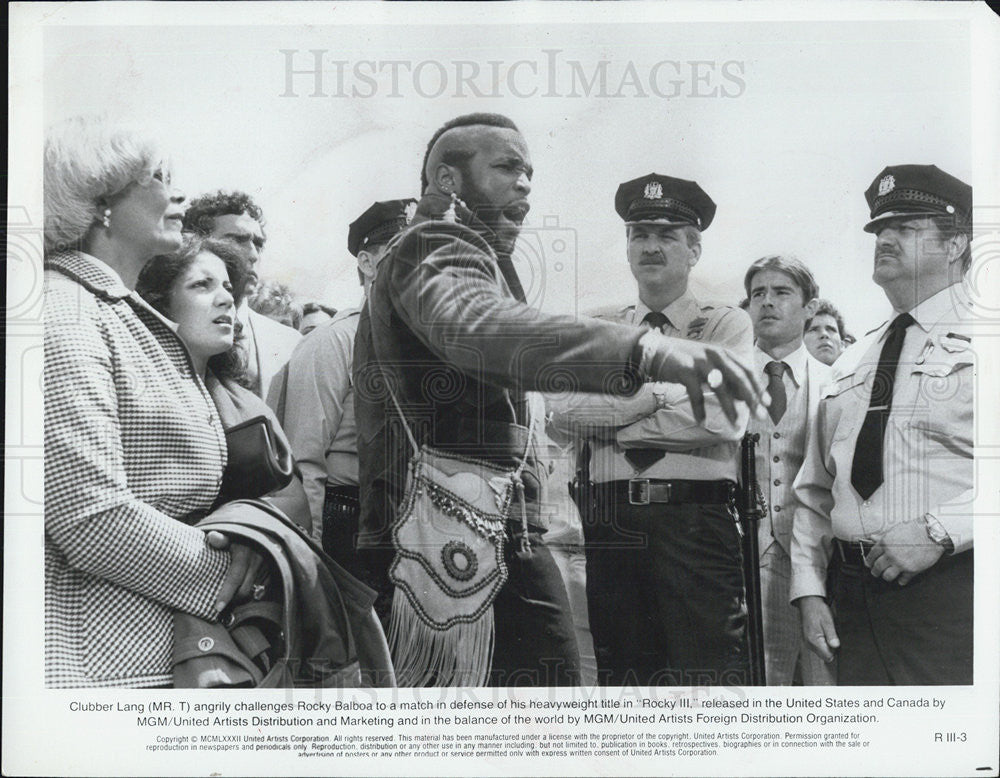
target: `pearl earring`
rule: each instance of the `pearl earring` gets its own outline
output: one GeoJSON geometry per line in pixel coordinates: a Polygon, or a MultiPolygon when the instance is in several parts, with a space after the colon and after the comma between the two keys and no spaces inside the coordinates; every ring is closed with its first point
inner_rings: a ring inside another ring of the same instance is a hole
{"type": "Polygon", "coordinates": [[[110,223],[111,209],[109,208],[104,211],[102,222],[105,229],[110,228],[110,223]]]}

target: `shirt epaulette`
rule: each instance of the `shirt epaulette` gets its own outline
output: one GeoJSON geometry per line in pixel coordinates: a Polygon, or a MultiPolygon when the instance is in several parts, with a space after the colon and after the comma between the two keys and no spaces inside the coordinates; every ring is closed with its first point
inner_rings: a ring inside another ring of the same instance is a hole
{"type": "Polygon", "coordinates": [[[740,307],[727,302],[717,301],[707,301],[699,303],[699,309],[704,313],[709,313],[718,310],[730,310],[737,309],[740,307]]]}
{"type": "Polygon", "coordinates": [[[633,304],[622,306],[602,306],[585,312],[585,315],[595,318],[604,318],[622,316],[634,310],[636,306],[633,304]]]}
{"type": "Polygon", "coordinates": [[[342,321],[342,320],[356,316],[360,316],[361,310],[360,308],[348,308],[338,311],[331,320],[331,322],[342,321]]]}

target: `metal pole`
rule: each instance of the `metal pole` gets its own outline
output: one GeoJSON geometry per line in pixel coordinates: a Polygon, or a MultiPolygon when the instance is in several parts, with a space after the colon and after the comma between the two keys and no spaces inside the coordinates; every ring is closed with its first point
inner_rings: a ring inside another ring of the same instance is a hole
{"type": "Polygon", "coordinates": [[[739,511],[743,527],[743,567],[748,615],[747,639],[749,656],[750,684],[754,686],[766,686],[761,590],[759,563],[758,528],[762,513],[756,476],[755,447],[760,435],[756,433],[748,433],[743,436],[741,451],[741,482],[739,511]]]}

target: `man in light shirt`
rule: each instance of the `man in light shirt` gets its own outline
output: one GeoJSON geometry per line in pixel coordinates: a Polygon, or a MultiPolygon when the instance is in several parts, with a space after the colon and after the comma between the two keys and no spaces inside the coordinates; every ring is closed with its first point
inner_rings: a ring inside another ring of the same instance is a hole
{"type": "Polygon", "coordinates": [[[974,372],[973,311],[961,285],[970,263],[972,191],[968,185],[931,165],[902,165],[885,168],[866,191],[871,216],[865,230],[876,235],[873,280],[882,287],[894,310],[891,319],[868,334],[838,360],[833,381],[821,400],[807,456],[795,486],[800,505],[793,527],[791,598],[802,612],[804,640],[825,660],[839,651],[838,683],[842,685],[883,685],[972,684],[973,634],[973,382],[974,372]],[[829,562],[834,562],[836,581],[828,592],[825,584],[829,562]]]}
{"type": "Polygon", "coordinates": [[[792,685],[797,669],[804,685],[829,685],[834,683],[833,668],[803,647],[799,613],[789,602],[791,532],[796,503],[792,486],[805,454],[808,422],[815,414],[822,386],[829,380],[830,368],[809,354],[803,340],[804,322],[816,315],[818,287],[810,269],[794,256],[773,255],[760,258],[751,265],[743,278],[756,338],[754,358],[759,377],[767,385],[772,402],[767,416],[750,419],[748,431],[759,434],[756,450],[756,478],[766,506],[758,528],[758,538],[766,677],[767,685],[792,685]]]}
{"type": "MultiPolygon", "coordinates": [[[[355,308],[341,310],[333,319],[321,324],[296,347],[285,369],[273,382],[268,399],[289,439],[302,473],[313,521],[313,534],[330,556],[360,578],[365,578],[355,555],[359,503],[357,442],[352,375],[354,343],[361,310],[355,308]]],[[[356,257],[359,277],[366,299],[378,265],[390,240],[407,226],[415,210],[416,200],[410,199],[376,202],[369,207],[348,227],[348,250],[356,257]]]]}

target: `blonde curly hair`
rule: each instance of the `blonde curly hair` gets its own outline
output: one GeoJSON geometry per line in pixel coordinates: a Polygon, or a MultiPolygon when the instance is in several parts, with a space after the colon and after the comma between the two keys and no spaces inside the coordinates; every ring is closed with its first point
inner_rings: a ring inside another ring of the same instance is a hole
{"type": "Polygon", "coordinates": [[[157,141],[147,132],[132,126],[110,122],[107,118],[98,116],[69,118],[50,127],[46,134],[44,153],[44,236],[46,253],[67,248],[78,248],[97,218],[101,201],[112,197],[133,183],[148,184],[156,172],[168,166],[157,141]]]}

